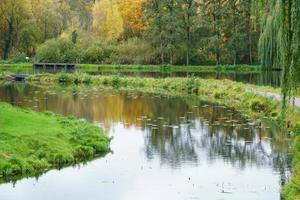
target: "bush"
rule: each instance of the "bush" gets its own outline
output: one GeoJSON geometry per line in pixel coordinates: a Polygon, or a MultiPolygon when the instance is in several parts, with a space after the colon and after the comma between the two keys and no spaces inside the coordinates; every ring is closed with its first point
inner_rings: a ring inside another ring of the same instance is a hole
{"type": "Polygon", "coordinates": [[[29,61],[25,58],[28,56],[21,54],[16,56],[10,61],[13,63],[25,63],[29,61]]]}
{"type": "Polygon", "coordinates": [[[24,54],[21,54],[17,55],[14,57],[8,60],[0,60],[0,64],[12,64],[25,63],[29,62],[32,60],[27,60],[26,57],[28,57],[24,54]]]}
{"type": "Polygon", "coordinates": [[[198,89],[200,85],[199,81],[194,77],[189,77],[191,78],[188,78],[186,86],[187,86],[187,90],[189,94],[198,94],[198,89]]]}
{"type": "Polygon", "coordinates": [[[45,43],[38,47],[36,54],[36,58],[41,62],[64,62],[62,63],[69,62],[75,62],[76,60],[79,56],[79,52],[80,50],[70,41],[66,39],[62,38],[58,39],[52,39],[45,42],[45,43]]]}
{"type": "Polygon", "coordinates": [[[123,64],[150,64],[155,62],[155,51],[151,44],[146,41],[142,39],[136,38],[131,38],[126,41],[121,42],[118,47],[116,55],[113,56],[112,59],[115,62],[123,64]]]}
{"type": "Polygon", "coordinates": [[[267,104],[262,100],[260,99],[256,99],[256,98],[250,101],[250,107],[252,111],[257,112],[265,112],[269,109],[267,104]]]}
{"type": "Polygon", "coordinates": [[[100,44],[92,44],[92,46],[88,47],[89,48],[85,50],[82,57],[82,61],[85,63],[102,63],[104,61],[105,57],[105,55],[104,50],[100,44]]]}

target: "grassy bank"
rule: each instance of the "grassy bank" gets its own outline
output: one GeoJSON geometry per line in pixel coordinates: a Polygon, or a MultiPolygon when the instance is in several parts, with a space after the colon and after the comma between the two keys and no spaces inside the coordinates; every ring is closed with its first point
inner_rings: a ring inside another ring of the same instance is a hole
{"type": "Polygon", "coordinates": [[[109,140],[102,130],[86,122],[49,113],[37,113],[27,109],[16,108],[5,103],[0,103],[0,182],[6,181],[15,180],[21,177],[36,175],[44,172],[52,168],[59,168],[65,166],[70,165],[96,157],[109,151],[109,140]]]}

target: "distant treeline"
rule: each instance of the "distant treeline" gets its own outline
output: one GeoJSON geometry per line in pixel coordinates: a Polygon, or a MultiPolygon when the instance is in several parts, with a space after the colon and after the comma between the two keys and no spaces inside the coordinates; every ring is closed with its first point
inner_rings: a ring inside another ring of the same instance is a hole
{"type": "Polygon", "coordinates": [[[15,57],[22,61],[27,56],[42,62],[70,62],[93,63],[148,64],[240,64],[252,64],[258,62],[258,52],[257,48],[260,32],[259,21],[261,13],[253,9],[253,2],[249,0],[236,1],[220,0],[84,0],[0,0],[0,55],[3,60],[11,59],[15,57]]]}

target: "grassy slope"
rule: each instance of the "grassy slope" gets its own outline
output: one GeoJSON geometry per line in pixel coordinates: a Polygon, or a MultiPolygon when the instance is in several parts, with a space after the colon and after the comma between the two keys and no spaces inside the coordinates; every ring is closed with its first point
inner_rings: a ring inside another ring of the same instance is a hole
{"type": "Polygon", "coordinates": [[[29,176],[41,173],[55,167],[60,167],[68,165],[94,157],[99,154],[104,153],[109,151],[109,140],[105,134],[99,128],[84,122],[73,119],[60,116],[50,113],[37,113],[29,110],[13,107],[5,103],[0,103],[0,177],[5,180],[15,179],[19,176],[29,176]]]}

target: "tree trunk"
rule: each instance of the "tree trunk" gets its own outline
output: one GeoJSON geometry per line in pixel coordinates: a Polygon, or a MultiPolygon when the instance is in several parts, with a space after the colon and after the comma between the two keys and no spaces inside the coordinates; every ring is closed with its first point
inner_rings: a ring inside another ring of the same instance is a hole
{"type": "Polygon", "coordinates": [[[3,59],[6,60],[8,59],[10,50],[11,50],[12,43],[13,31],[14,33],[13,24],[13,20],[12,18],[8,20],[8,29],[5,33],[4,38],[4,42],[3,55],[3,59]]]}

